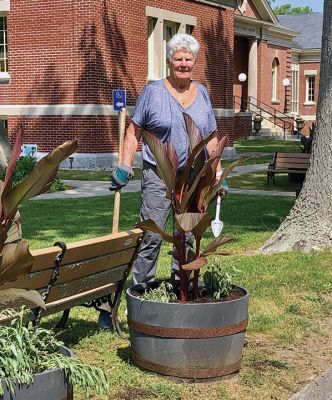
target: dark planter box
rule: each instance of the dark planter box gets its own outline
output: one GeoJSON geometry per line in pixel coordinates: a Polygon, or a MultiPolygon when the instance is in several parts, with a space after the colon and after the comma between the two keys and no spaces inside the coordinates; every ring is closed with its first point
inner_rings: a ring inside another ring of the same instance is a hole
{"type": "Polygon", "coordinates": [[[128,288],[127,293],[128,322],[131,342],[131,356],[134,364],[144,369],[171,376],[199,379],[219,377],[234,373],[240,369],[248,317],[249,295],[246,289],[237,287],[243,292],[243,298],[226,302],[202,303],[163,303],[144,300],[131,294],[128,288]]]}
{"type": "MultiPolygon", "coordinates": [[[[71,385],[65,380],[64,372],[60,369],[55,369],[41,373],[35,374],[33,383],[29,385],[21,385],[23,386],[16,385],[15,395],[13,395],[5,388],[3,396],[0,396],[0,400],[73,400],[73,390],[71,385]]],[[[72,352],[63,346],[61,353],[70,357],[73,356],[72,352]]]]}

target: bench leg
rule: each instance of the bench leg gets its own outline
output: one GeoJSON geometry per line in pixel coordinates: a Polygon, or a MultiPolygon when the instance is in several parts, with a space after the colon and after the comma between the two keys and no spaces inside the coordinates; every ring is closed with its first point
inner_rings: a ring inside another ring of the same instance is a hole
{"type": "Polygon", "coordinates": [[[63,313],[61,318],[57,325],[55,327],[56,330],[61,330],[65,329],[65,326],[68,320],[70,312],[70,309],[65,309],[63,313]]]}

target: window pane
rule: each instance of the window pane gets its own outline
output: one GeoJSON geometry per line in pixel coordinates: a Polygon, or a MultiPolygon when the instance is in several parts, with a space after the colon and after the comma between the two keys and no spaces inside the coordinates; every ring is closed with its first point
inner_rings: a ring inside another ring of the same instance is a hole
{"type": "Polygon", "coordinates": [[[5,17],[0,17],[0,30],[4,30],[5,29],[4,18],[5,17]]]}
{"type": "Polygon", "coordinates": [[[2,60],[0,60],[0,72],[6,72],[5,66],[5,62],[2,60]]]}
{"type": "Polygon", "coordinates": [[[193,31],[194,27],[195,26],[190,25],[186,25],[186,33],[191,35],[193,31]]]}

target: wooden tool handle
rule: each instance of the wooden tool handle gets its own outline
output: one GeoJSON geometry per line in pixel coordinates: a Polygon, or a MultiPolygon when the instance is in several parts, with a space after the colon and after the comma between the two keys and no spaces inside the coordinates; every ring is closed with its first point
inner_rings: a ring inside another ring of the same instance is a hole
{"type": "MultiPolygon", "coordinates": [[[[123,108],[120,113],[119,122],[119,141],[118,160],[119,164],[121,162],[122,158],[123,147],[125,131],[126,119],[126,110],[127,109],[123,108]]],[[[114,201],[113,220],[112,233],[118,233],[119,227],[120,202],[121,189],[115,190],[114,201]]]]}

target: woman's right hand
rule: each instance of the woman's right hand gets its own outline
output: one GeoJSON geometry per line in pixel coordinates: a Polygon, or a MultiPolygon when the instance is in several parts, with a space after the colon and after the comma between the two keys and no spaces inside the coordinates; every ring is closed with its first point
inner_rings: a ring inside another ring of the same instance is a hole
{"type": "Polygon", "coordinates": [[[111,176],[111,185],[109,188],[110,191],[115,191],[120,189],[125,186],[126,186],[129,181],[134,175],[132,168],[120,163],[112,173],[111,176]]]}

